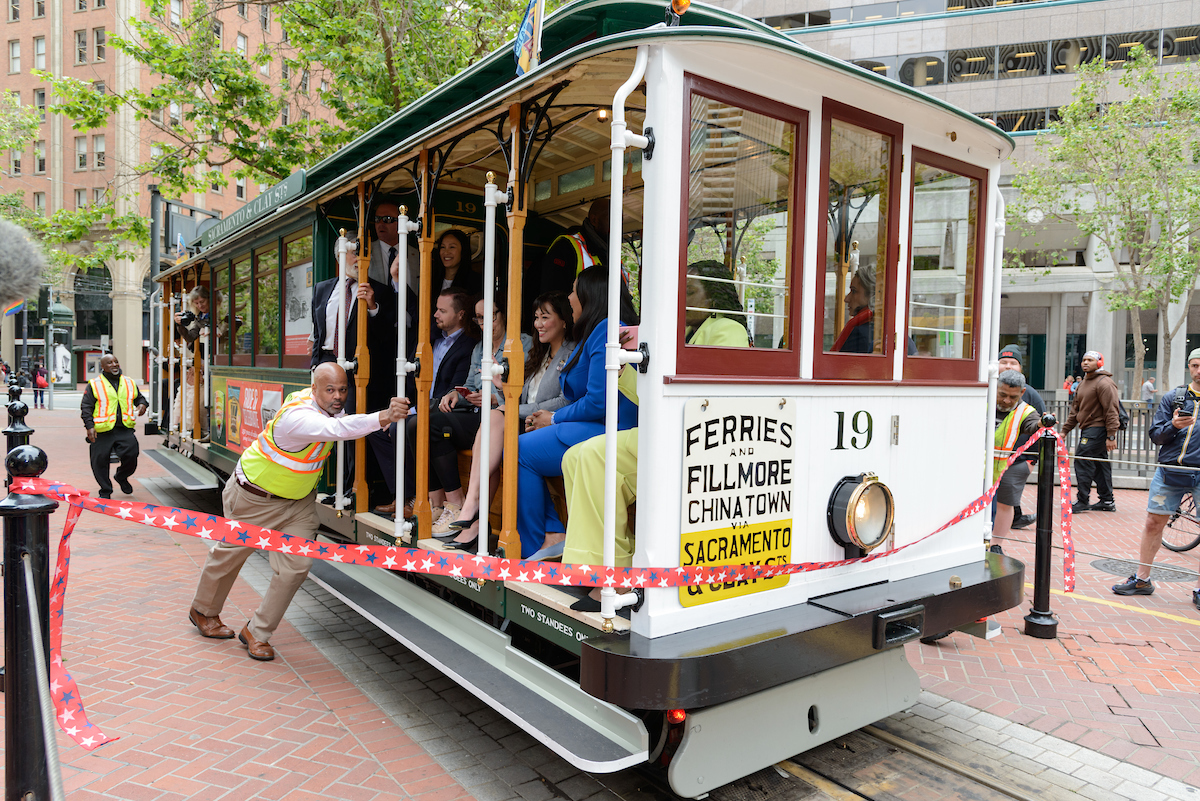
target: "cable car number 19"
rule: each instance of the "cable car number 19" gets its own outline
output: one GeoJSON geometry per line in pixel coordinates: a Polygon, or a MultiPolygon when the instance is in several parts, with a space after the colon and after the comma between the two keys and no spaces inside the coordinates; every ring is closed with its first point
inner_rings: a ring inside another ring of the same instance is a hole
{"type": "MultiPolygon", "coordinates": [[[[849,447],[861,451],[870,445],[873,434],[873,422],[871,414],[863,409],[853,413],[850,419],[850,428],[853,433],[849,438],[849,447]]],[[[836,445],[831,449],[836,450],[846,450],[846,412],[836,410],[837,424],[836,445]]]]}

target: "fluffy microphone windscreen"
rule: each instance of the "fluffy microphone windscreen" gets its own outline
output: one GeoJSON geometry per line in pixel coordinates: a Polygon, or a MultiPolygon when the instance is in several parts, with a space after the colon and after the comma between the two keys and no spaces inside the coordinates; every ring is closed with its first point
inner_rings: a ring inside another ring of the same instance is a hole
{"type": "Polygon", "coordinates": [[[0,220],[0,306],[6,306],[15,301],[36,296],[41,283],[42,273],[45,265],[41,251],[24,229],[6,220],[0,220]]]}

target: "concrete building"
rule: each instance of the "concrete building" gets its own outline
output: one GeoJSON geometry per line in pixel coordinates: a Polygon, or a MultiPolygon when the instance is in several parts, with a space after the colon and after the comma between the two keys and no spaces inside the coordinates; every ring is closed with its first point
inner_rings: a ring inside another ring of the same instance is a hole
{"type": "MultiPolygon", "coordinates": [[[[1069,102],[1078,64],[1103,57],[1113,70],[1120,68],[1133,44],[1140,43],[1159,59],[1162,69],[1200,59],[1200,3],[1195,0],[894,0],[712,0],[719,4],[785,31],[808,46],[928,92],[995,122],[1018,139],[1003,186],[1020,163],[1033,159],[1035,138],[1060,106],[1069,102]]],[[[1005,270],[1001,320],[1002,342],[1020,341],[1029,354],[1028,377],[1039,388],[1060,388],[1067,372],[1080,372],[1080,358],[1086,349],[1100,350],[1127,398],[1138,396],[1132,381],[1133,354],[1128,311],[1108,312],[1105,288],[1113,283],[1113,260],[1072,226],[1047,227],[1041,240],[1046,248],[1061,249],[1074,256],[1043,270],[1005,270]]],[[[1142,312],[1147,375],[1154,375],[1161,390],[1187,380],[1186,353],[1200,343],[1200,305],[1193,305],[1186,325],[1172,342],[1172,369],[1166,370],[1162,358],[1163,331],[1156,312],[1142,312]]]]}
{"type": "MultiPolygon", "coordinates": [[[[27,206],[49,216],[59,209],[75,209],[116,197],[118,215],[135,209],[149,215],[148,179],[136,170],[174,142],[168,130],[181,122],[186,111],[173,104],[162,113],[139,121],[129,107],[118,111],[103,130],[75,131],[69,118],[48,111],[55,101],[50,83],[32,73],[41,70],[91,83],[97,93],[151,88],[156,80],[151,72],[109,45],[110,36],[137,37],[127,22],[136,18],[149,19],[147,8],[140,0],[3,0],[5,69],[0,89],[17,95],[23,105],[37,108],[43,120],[34,143],[24,149],[0,155],[4,192],[23,191],[27,206]]],[[[140,380],[146,376],[151,268],[148,251],[134,261],[116,261],[98,273],[65,275],[52,291],[75,314],[75,380],[86,381],[88,365],[97,363],[102,339],[107,336],[126,373],[140,380]]],[[[280,25],[269,4],[223,3],[208,21],[222,48],[253,56],[265,45],[273,55],[272,62],[258,69],[261,79],[287,89],[291,96],[280,120],[333,116],[318,97],[323,75],[287,68],[281,57],[289,51],[280,25]]],[[[214,180],[209,191],[173,199],[227,216],[266,188],[245,180],[228,178],[227,186],[214,180]]],[[[0,355],[12,365],[19,361],[22,332],[19,315],[5,318],[0,329],[0,355]]],[[[182,0],[168,0],[163,26],[186,37],[187,14],[182,0]]],[[[31,361],[44,357],[44,329],[31,314],[29,350],[31,361]]],[[[162,242],[164,255],[172,243],[162,242]]]]}

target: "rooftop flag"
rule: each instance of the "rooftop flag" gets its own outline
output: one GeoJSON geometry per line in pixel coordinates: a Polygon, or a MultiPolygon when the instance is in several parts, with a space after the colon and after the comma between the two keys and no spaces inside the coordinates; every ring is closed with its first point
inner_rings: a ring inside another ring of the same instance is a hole
{"type": "Polygon", "coordinates": [[[516,75],[520,77],[538,66],[540,57],[540,43],[544,0],[529,0],[524,18],[518,30],[514,46],[514,57],[517,64],[516,75]]]}

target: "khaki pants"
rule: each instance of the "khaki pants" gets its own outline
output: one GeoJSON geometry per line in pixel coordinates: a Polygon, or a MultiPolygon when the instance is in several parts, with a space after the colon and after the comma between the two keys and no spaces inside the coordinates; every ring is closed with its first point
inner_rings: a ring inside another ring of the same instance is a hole
{"type": "MultiPolygon", "coordinates": [[[[249,492],[231,479],[226,485],[223,494],[224,516],[229,519],[279,531],[306,540],[314,540],[319,526],[314,493],[297,500],[262,497],[249,492]]],[[[268,555],[273,576],[261,604],[248,623],[250,632],[258,641],[267,642],[278,626],[290,602],[308,574],[312,560],[308,557],[270,551],[268,555]]],[[[210,551],[202,571],[193,605],[197,612],[206,616],[218,615],[245,561],[255,549],[218,542],[210,551]]]]}
{"type": "MultiPolygon", "coordinates": [[[[603,564],[603,530],[605,435],[600,435],[569,448],[562,460],[563,478],[567,496],[568,516],[566,539],[562,560],[564,564],[603,564]]],[[[618,432],[616,449],[617,495],[615,522],[615,567],[630,567],[635,544],[628,523],[628,505],[636,499],[637,477],[638,428],[618,432]]]]}

